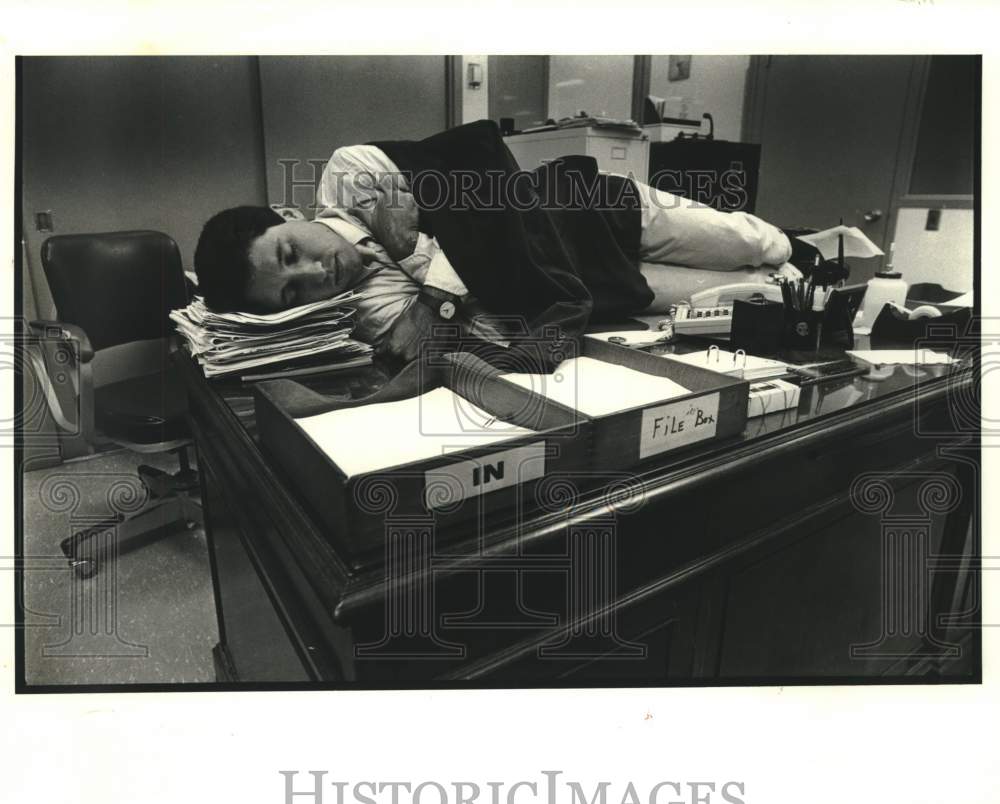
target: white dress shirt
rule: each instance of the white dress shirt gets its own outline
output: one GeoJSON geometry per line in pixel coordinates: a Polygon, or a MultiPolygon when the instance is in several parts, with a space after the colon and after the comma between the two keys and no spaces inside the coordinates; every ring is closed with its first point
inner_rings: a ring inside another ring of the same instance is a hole
{"type": "MultiPolygon", "coordinates": [[[[377,345],[416,297],[423,284],[460,296],[467,308],[474,302],[435,238],[419,233],[412,255],[394,263],[372,236],[369,213],[380,193],[376,188],[385,176],[395,176],[404,190],[406,185],[395,163],[380,149],[369,144],[337,148],[327,165],[318,186],[317,203],[321,207],[314,220],[327,226],[354,245],[363,244],[378,251],[388,266],[361,282],[359,289],[357,337],[377,345]]],[[[635,181],[642,203],[640,257],[643,262],[727,272],[744,266],[781,265],[791,256],[791,245],[781,230],[746,212],[723,213],[635,181]]]]}
{"type": "Polygon", "coordinates": [[[317,202],[321,208],[315,218],[354,245],[362,244],[377,251],[386,267],[363,280],[356,289],[362,293],[354,306],[359,310],[355,334],[362,340],[377,346],[398,318],[414,301],[422,285],[428,285],[468,300],[469,293],[435,239],[420,232],[413,253],[399,262],[394,262],[374,239],[368,223],[368,212],[378,196],[375,183],[385,175],[399,175],[398,168],[381,149],[367,144],[338,148],[327,164],[318,187],[317,202]]]}

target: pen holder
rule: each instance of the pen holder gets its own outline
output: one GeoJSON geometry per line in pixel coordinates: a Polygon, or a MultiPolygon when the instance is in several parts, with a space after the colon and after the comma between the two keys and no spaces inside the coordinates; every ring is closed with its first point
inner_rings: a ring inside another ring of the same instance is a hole
{"type": "Polygon", "coordinates": [[[782,340],[782,346],[789,349],[816,351],[823,347],[849,349],[854,347],[853,320],[867,289],[863,285],[835,289],[830,293],[823,310],[799,310],[786,306],[782,340]]]}
{"type": "Polygon", "coordinates": [[[853,285],[834,289],[827,303],[824,318],[822,340],[824,345],[834,346],[849,350],[854,347],[853,325],[856,314],[860,308],[867,290],[867,284],[853,285]]]}
{"type": "Polygon", "coordinates": [[[766,355],[788,349],[798,351],[815,351],[819,347],[853,348],[853,320],[864,296],[865,285],[833,290],[823,311],[797,310],[780,302],[734,300],[733,305],[733,316],[731,328],[730,343],[732,349],[742,349],[749,354],[766,355]]]}
{"type": "Polygon", "coordinates": [[[784,306],[781,302],[769,301],[749,301],[736,299],[733,303],[733,309],[730,336],[730,347],[732,352],[742,348],[747,354],[764,355],[778,352],[782,345],[785,316],[784,306]]]}
{"type": "Polygon", "coordinates": [[[817,330],[824,316],[824,312],[807,310],[799,311],[792,308],[786,308],[783,322],[782,337],[782,346],[787,349],[798,350],[815,350],[818,344],[817,330]]]}

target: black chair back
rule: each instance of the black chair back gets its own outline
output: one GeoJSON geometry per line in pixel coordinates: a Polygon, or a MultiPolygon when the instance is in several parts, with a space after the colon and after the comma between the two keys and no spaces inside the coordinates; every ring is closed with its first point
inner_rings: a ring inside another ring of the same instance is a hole
{"type": "Polygon", "coordinates": [[[187,305],[188,297],[179,251],[175,242],[168,235],[153,231],[128,231],[96,234],[61,235],[48,238],[42,245],[42,263],[60,321],[80,326],[87,335],[95,352],[112,346],[139,341],[168,338],[175,330],[168,317],[169,310],[187,305]]]}

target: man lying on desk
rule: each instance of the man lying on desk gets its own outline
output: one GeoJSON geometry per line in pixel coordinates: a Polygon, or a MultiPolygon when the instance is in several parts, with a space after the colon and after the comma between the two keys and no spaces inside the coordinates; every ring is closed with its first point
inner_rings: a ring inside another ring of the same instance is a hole
{"type": "Polygon", "coordinates": [[[560,338],[578,336],[591,318],[622,321],[631,315],[665,313],[668,305],[704,288],[736,281],[762,281],[769,269],[733,276],[732,270],[770,266],[795,276],[790,240],[781,230],[747,213],[722,213],[623,177],[598,177],[594,159],[572,156],[528,174],[521,173],[492,122],[482,121],[454,128],[418,142],[388,142],[339,148],[329,161],[318,187],[319,211],[314,221],[289,221],[267,207],[238,207],[220,212],[205,224],[195,254],[195,267],[206,304],[218,310],[275,311],[327,298],[352,288],[360,292],[356,337],[375,345],[380,353],[409,361],[418,355],[420,340],[436,322],[452,321],[488,340],[500,341],[503,334],[483,314],[521,317],[530,333],[556,333],[554,354],[560,338]],[[518,172],[535,180],[505,185],[513,188],[498,209],[495,178],[516,179],[518,172]],[[478,190],[458,196],[462,182],[421,181],[430,174],[453,177],[465,173],[465,191],[479,179],[478,190]],[[573,195],[582,186],[590,196],[573,195]]]}

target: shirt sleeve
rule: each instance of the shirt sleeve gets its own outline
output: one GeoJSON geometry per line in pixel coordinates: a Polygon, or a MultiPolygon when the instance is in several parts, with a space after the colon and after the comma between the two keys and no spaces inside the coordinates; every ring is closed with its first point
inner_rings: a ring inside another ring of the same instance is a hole
{"type": "Polygon", "coordinates": [[[743,212],[719,212],[710,207],[636,183],[643,201],[640,252],[642,261],[679,265],[710,270],[732,270],[746,266],[780,266],[790,258],[792,249],[789,240],[780,229],[750,214],[743,212]]]}
{"type": "MultiPolygon", "coordinates": [[[[400,186],[406,189],[405,181],[394,162],[378,147],[370,145],[353,145],[338,148],[329,161],[320,183],[317,199],[319,205],[325,209],[333,208],[350,212],[366,224],[370,224],[368,212],[377,201],[379,184],[389,179],[402,182],[400,186]]],[[[467,296],[468,290],[435,239],[431,239],[432,256],[424,271],[406,271],[417,281],[460,297],[467,296]]],[[[324,216],[321,210],[316,217],[324,216]]],[[[401,265],[404,270],[409,266],[401,265]]]]}
{"type": "MultiPolygon", "coordinates": [[[[424,284],[463,298],[468,294],[468,290],[449,261],[443,250],[437,247],[435,252],[429,263],[424,280],[424,284]]],[[[433,244],[437,246],[436,240],[432,240],[433,244]]]]}
{"type": "Polygon", "coordinates": [[[339,148],[334,152],[324,171],[318,188],[317,203],[322,208],[333,208],[350,212],[363,212],[373,205],[378,195],[378,185],[387,176],[399,174],[395,165],[378,147],[367,145],[353,145],[339,148]]]}

